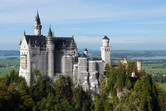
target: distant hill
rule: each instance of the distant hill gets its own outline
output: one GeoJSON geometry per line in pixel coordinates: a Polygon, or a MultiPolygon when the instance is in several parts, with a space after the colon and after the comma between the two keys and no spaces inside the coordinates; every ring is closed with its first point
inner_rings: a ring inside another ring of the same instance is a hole
{"type": "MultiPolygon", "coordinates": [[[[111,53],[111,57],[116,58],[125,58],[140,57],[146,57],[161,56],[166,56],[166,50],[112,50],[111,53]]],[[[89,56],[96,56],[100,57],[101,52],[99,51],[101,50],[88,49],[89,56]]],[[[78,52],[83,53],[84,50],[78,50],[78,52]]]]}
{"type": "Polygon", "coordinates": [[[20,54],[19,50],[0,50],[0,56],[8,56],[19,55],[20,54]]]}
{"type": "MultiPolygon", "coordinates": [[[[146,57],[161,56],[166,56],[166,50],[112,50],[111,53],[111,57],[114,58],[125,58],[140,57],[146,57]]],[[[20,50],[0,50],[0,56],[9,56],[18,55],[20,54],[19,51],[20,50]]],[[[91,56],[100,57],[101,53],[100,50],[90,49],[88,49],[89,56],[91,56]]],[[[84,49],[80,49],[79,48],[78,53],[83,53],[84,49]]]]}

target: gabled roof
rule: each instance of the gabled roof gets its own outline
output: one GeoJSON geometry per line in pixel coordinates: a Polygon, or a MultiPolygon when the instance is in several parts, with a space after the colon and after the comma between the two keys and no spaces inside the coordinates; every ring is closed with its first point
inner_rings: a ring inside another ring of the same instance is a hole
{"type": "Polygon", "coordinates": [[[55,47],[57,49],[61,48],[60,49],[66,48],[64,49],[72,49],[77,47],[75,42],[73,38],[71,37],[54,37],[54,41],[55,47]]]}
{"type": "MultiPolygon", "coordinates": [[[[76,44],[73,37],[53,37],[53,38],[55,49],[72,49],[77,48],[76,44]]],[[[47,37],[40,35],[25,35],[25,38],[27,42],[27,44],[31,46],[32,47],[46,47],[46,41],[47,37]]]]}
{"type": "Polygon", "coordinates": [[[27,42],[27,44],[31,46],[32,47],[36,47],[34,46],[40,47],[38,46],[43,47],[47,46],[46,45],[46,37],[41,35],[26,35],[25,38],[27,42]]]}

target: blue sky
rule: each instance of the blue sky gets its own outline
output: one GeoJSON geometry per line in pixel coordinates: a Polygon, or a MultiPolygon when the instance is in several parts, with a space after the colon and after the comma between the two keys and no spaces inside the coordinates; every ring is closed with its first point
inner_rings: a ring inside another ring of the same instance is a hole
{"type": "Polygon", "coordinates": [[[35,33],[33,27],[37,10],[38,10],[43,28],[42,29],[42,34],[47,35],[48,30],[50,23],[56,37],[63,36],[70,36],[74,35],[78,48],[99,49],[102,44],[101,40],[104,35],[107,35],[110,39],[110,44],[113,50],[118,50],[116,49],[125,50],[161,50],[166,49],[166,0],[0,0],[0,50],[8,49],[15,50],[19,50],[19,41],[22,39],[24,30],[25,30],[27,35],[31,35],[35,33]]]}

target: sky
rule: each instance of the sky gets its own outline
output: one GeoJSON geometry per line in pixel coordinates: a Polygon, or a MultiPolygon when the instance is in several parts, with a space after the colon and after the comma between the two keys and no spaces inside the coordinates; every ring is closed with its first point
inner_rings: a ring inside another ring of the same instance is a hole
{"type": "Polygon", "coordinates": [[[86,48],[91,49],[98,49],[99,51],[102,44],[102,38],[106,35],[109,37],[112,50],[166,50],[166,0],[0,0],[0,50],[19,50],[19,43],[22,39],[25,31],[27,35],[34,35],[34,28],[35,17],[38,10],[41,21],[42,27],[42,34],[47,36],[49,27],[50,24],[55,36],[56,37],[70,37],[73,35],[78,47],[78,48],[82,49],[86,48]]]}

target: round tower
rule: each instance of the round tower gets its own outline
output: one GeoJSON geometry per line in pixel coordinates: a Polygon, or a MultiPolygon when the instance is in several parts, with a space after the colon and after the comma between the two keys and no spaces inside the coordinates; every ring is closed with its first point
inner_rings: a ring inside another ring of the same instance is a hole
{"type": "Polygon", "coordinates": [[[111,47],[109,45],[109,38],[106,36],[104,36],[103,40],[102,38],[103,46],[101,48],[101,57],[102,59],[105,63],[105,65],[108,64],[110,65],[111,63],[110,59],[110,55],[111,47]]]}
{"type": "Polygon", "coordinates": [[[48,59],[48,75],[50,79],[54,77],[54,46],[53,35],[51,30],[51,26],[49,29],[47,40],[47,45],[48,59]]]}
{"type": "Polygon", "coordinates": [[[41,31],[42,27],[40,20],[40,18],[38,12],[37,13],[37,14],[35,18],[34,32],[35,35],[41,35],[41,31]]]}
{"type": "Polygon", "coordinates": [[[140,71],[142,70],[142,62],[141,61],[137,61],[137,70],[140,71]]]}
{"type": "Polygon", "coordinates": [[[102,38],[103,46],[104,47],[108,47],[109,45],[109,38],[107,36],[104,36],[103,40],[102,38]]]}

